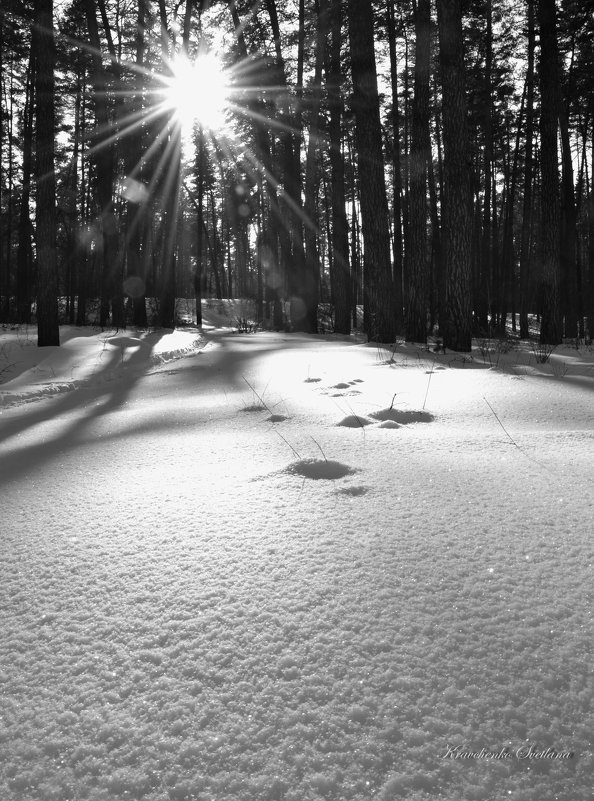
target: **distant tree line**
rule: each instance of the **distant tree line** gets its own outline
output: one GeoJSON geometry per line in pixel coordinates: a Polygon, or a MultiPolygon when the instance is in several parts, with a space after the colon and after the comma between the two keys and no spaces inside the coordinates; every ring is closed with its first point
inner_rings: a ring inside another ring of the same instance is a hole
{"type": "Polygon", "coordinates": [[[350,334],[362,305],[364,330],[371,340],[392,342],[399,336],[423,344],[437,330],[448,348],[468,352],[473,335],[505,336],[507,324],[522,338],[529,337],[531,315],[538,318],[541,342],[556,345],[566,338],[591,338],[594,331],[594,0],[323,0],[259,1],[74,0],[55,8],[52,0],[3,0],[0,16],[0,322],[11,325],[37,322],[39,345],[59,344],[59,323],[175,327],[177,298],[196,297],[196,324],[201,324],[201,297],[245,297],[255,301],[258,319],[282,327],[284,302],[289,302],[294,331],[317,332],[319,304],[330,304],[335,332],[350,334]],[[190,59],[216,46],[233,79],[227,128],[214,130],[198,122],[190,133],[182,131],[174,109],[163,101],[165,85],[180,54],[190,59]]]}

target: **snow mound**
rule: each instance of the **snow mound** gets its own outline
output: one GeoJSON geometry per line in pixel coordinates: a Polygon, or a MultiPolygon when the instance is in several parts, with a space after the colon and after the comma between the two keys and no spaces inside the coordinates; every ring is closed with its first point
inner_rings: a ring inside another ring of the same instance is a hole
{"type": "Polygon", "coordinates": [[[370,425],[373,423],[369,419],[355,415],[350,415],[343,418],[337,425],[338,426],[354,428],[358,428],[370,425]]]}
{"type": "Polygon", "coordinates": [[[393,420],[384,420],[381,424],[380,422],[379,428],[392,429],[397,429],[401,427],[401,425],[393,420]]]}
{"type": "Polygon", "coordinates": [[[405,410],[392,408],[388,408],[375,412],[373,412],[369,415],[376,420],[385,421],[390,421],[404,425],[418,422],[425,423],[429,423],[435,419],[431,413],[423,410],[405,410]]]}
{"type": "Polygon", "coordinates": [[[328,480],[335,480],[355,472],[354,468],[334,460],[322,460],[310,458],[300,460],[289,465],[285,470],[287,473],[304,476],[304,477],[315,480],[323,479],[328,480]]]}

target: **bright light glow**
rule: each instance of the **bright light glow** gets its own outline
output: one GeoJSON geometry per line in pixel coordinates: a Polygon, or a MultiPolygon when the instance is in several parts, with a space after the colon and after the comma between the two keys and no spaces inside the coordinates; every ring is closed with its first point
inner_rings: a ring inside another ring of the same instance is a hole
{"type": "Polygon", "coordinates": [[[191,128],[196,123],[211,131],[217,131],[225,126],[229,99],[230,88],[229,75],[225,70],[219,58],[212,52],[200,54],[193,63],[187,57],[181,56],[171,65],[173,76],[167,80],[165,91],[165,106],[173,111],[176,118],[185,129],[191,128]]]}

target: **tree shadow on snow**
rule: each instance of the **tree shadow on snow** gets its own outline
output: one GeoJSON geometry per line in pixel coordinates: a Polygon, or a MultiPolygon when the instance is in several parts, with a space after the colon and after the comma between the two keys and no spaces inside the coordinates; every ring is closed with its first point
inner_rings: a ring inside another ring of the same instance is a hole
{"type": "MultiPolygon", "coordinates": [[[[19,445],[18,441],[10,443],[10,454],[0,463],[0,483],[13,482],[32,469],[38,469],[70,451],[91,444],[95,438],[91,429],[94,421],[122,408],[134,387],[151,369],[150,357],[158,340],[168,332],[164,331],[152,340],[149,354],[144,348],[137,349],[128,359],[121,375],[117,377],[117,370],[122,361],[123,350],[137,345],[139,340],[118,337],[117,345],[108,349],[101,361],[101,369],[93,375],[91,386],[81,386],[66,392],[21,405],[15,415],[5,420],[0,435],[0,444],[16,437],[31,437],[34,426],[65,418],[71,413],[80,413],[60,427],[60,431],[42,440],[40,435],[34,441],[19,445]]],[[[250,361],[271,355],[310,348],[314,350],[326,344],[323,338],[294,334],[237,335],[217,332],[208,336],[213,347],[200,352],[182,368],[164,372],[176,373],[176,392],[200,395],[206,385],[226,391],[250,391],[245,379],[251,382],[250,361]]],[[[171,430],[179,425],[178,420],[166,417],[159,411],[151,418],[131,427],[124,432],[110,432],[100,437],[101,445],[107,440],[171,430]]],[[[195,427],[197,422],[188,411],[187,425],[195,427]]],[[[257,392],[264,392],[266,387],[254,386],[257,392]]],[[[353,343],[339,343],[346,348],[353,343]]]]}
{"type": "Polygon", "coordinates": [[[78,410],[85,412],[73,419],[56,436],[20,446],[16,443],[11,443],[9,456],[5,456],[0,464],[0,483],[12,482],[33,467],[37,469],[65,451],[77,447],[84,438],[84,433],[94,420],[122,407],[133,388],[152,366],[151,356],[159,340],[169,332],[164,331],[152,336],[148,353],[146,347],[138,347],[138,340],[131,337],[118,337],[117,342],[104,352],[100,360],[101,367],[92,377],[92,383],[55,395],[41,396],[39,400],[30,401],[20,406],[16,415],[4,420],[0,434],[0,445],[15,437],[24,436],[37,425],[59,420],[71,412],[78,410]],[[125,351],[132,347],[137,348],[129,357],[120,375],[116,372],[122,363],[125,351]]]}

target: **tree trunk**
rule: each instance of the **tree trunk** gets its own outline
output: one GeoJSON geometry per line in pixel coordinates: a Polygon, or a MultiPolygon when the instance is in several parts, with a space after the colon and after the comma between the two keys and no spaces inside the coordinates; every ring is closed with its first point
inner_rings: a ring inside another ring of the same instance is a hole
{"type": "Polygon", "coordinates": [[[443,140],[444,156],[443,211],[442,215],[445,280],[445,312],[446,318],[443,322],[444,346],[457,351],[471,351],[472,300],[471,295],[472,264],[471,257],[472,219],[471,171],[467,130],[467,104],[465,88],[464,49],[460,0],[437,0],[441,73],[443,96],[443,140]]]}
{"type": "Polygon", "coordinates": [[[482,226],[481,256],[478,260],[477,279],[475,283],[476,311],[476,331],[485,332],[489,329],[489,313],[491,325],[498,325],[500,287],[499,286],[500,276],[493,255],[493,238],[492,216],[497,213],[491,206],[493,187],[493,133],[492,90],[493,52],[492,1],[487,0],[485,4],[486,22],[486,53],[484,83],[484,102],[487,106],[484,110],[484,167],[483,171],[484,183],[482,226]]]}
{"type": "Polygon", "coordinates": [[[340,0],[330,0],[330,27],[331,39],[327,57],[326,80],[330,116],[328,124],[331,196],[332,236],[331,244],[332,256],[332,293],[334,304],[334,329],[336,333],[351,334],[351,279],[349,265],[349,247],[345,197],[345,177],[341,127],[343,104],[341,94],[342,79],[340,62],[342,17],[340,0]]]}
{"type": "MultiPolygon", "coordinates": [[[[594,176],[591,176],[588,209],[588,277],[586,282],[587,290],[587,296],[585,306],[588,319],[588,333],[590,337],[590,341],[594,340],[594,176]]],[[[590,164],[594,165],[594,97],[591,98],[590,105],[590,118],[592,121],[592,129],[590,132],[590,164]]]]}
{"type": "Polygon", "coordinates": [[[304,214],[305,244],[305,272],[303,289],[307,318],[305,329],[310,332],[318,332],[317,313],[319,299],[320,269],[320,259],[318,243],[319,229],[319,217],[317,207],[317,200],[319,181],[318,157],[320,136],[321,106],[321,86],[328,18],[327,0],[319,0],[314,75],[312,88],[313,94],[310,109],[310,125],[305,170],[304,214]]]}
{"type": "Polygon", "coordinates": [[[399,101],[398,88],[398,67],[396,41],[397,43],[394,0],[387,0],[387,29],[389,46],[393,136],[392,160],[393,182],[393,194],[394,262],[393,269],[394,281],[395,323],[398,332],[404,328],[403,313],[403,244],[402,221],[402,186],[399,101]]]}
{"type": "Polygon", "coordinates": [[[523,206],[520,253],[520,339],[527,339],[529,335],[528,313],[529,309],[529,285],[531,253],[531,242],[534,169],[533,157],[534,123],[534,97],[535,81],[534,64],[535,42],[535,25],[534,0],[527,0],[528,6],[528,59],[526,79],[526,119],[523,206]]]}
{"type": "Polygon", "coordinates": [[[53,22],[53,0],[39,0],[36,4],[35,29],[34,35],[37,54],[36,89],[36,163],[37,185],[36,212],[37,269],[37,303],[38,347],[60,345],[59,336],[57,291],[56,210],[55,148],[54,136],[55,130],[55,48],[53,22]]]}
{"type": "Polygon", "coordinates": [[[31,309],[32,289],[31,284],[32,252],[30,209],[30,196],[33,153],[34,87],[36,80],[36,60],[34,48],[31,48],[26,86],[26,97],[23,115],[23,184],[20,209],[17,260],[17,307],[18,321],[27,324],[31,323],[31,309]]]}
{"type": "Polygon", "coordinates": [[[408,230],[406,254],[407,293],[406,316],[406,340],[427,343],[428,279],[427,218],[428,214],[427,191],[427,166],[430,156],[429,145],[429,98],[431,10],[429,0],[418,0],[415,9],[415,70],[412,118],[410,164],[409,203],[410,222],[408,230]]]}
{"type": "Polygon", "coordinates": [[[364,244],[364,279],[365,329],[370,341],[393,342],[396,336],[396,321],[393,280],[390,259],[390,241],[377,81],[377,74],[374,47],[374,18],[371,0],[348,0],[350,51],[354,91],[353,99],[363,238],[364,244]]]}
{"type": "MultiPolygon", "coordinates": [[[[128,135],[123,144],[124,165],[126,176],[134,186],[139,182],[138,191],[131,191],[126,200],[126,279],[125,286],[127,294],[132,298],[133,314],[133,325],[144,329],[147,325],[145,260],[143,256],[143,250],[146,246],[142,239],[143,224],[147,213],[149,200],[148,193],[143,191],[142,148],[142,137],[136,129],[133,135],[128,135]]],[[[138,0],[136,23],[136,54],[135,61],[137,69],[130,76],[131,83],[129,101],[132,115],[141,111],[142,105],[143,84],[145,80],[143,71],[145,56],[145,28],[148,11],[148,0],[138,0]]]]}
{"type": "Polygon", "coordinates": [[[121,284],[117,284],[116,273],[119,262],[117,222],[115,217],[113,205],[113,187],[116,169],[115,141],[112,140],[113,122],[110,116],[108,104],[109,76],[103,67],[101,56],[101,47],[94,0],[84,0],[91,48],[93,100],[95,108],[95,128],[91,140],[96,171],[97,197],[101,218],[102,235],[100,249],[102,258],[100,323],[102,327],[106,326],[111,309],[113,325],[123,325],[123,294],[121,284]],[[101,141],[104,137],[109,141],[101,141]]]}
{"type": "Polygon", "coordinates": [[[559,76],[559,57],[557,43],[555,0],[539,0],[540,46],[540,89],[541,103],[540,126],[541,148],[540,158],[541,170],[541,211],[542,219],[541,242],[541,273],[540,277],[541,323],[540,341],[544,344],[559,345],[562,339],[559,290],[560,270],[560,199],[557,134],[560,97],[559,76]]]}

